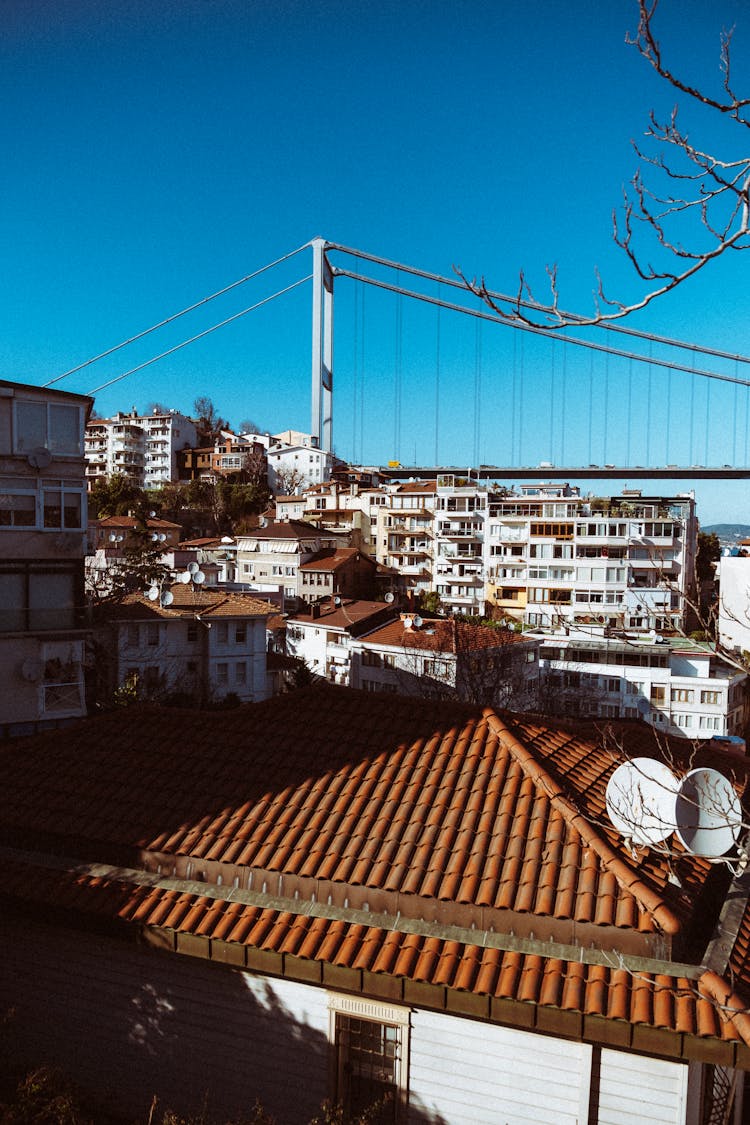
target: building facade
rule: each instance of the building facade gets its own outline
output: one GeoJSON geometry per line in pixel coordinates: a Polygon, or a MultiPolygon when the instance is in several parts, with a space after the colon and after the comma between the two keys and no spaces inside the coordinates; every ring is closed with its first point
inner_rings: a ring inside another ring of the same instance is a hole
{"type": "Polygon", "coordinates": [[[92,405],[91,398],[1,380],[0,387],[0,677],[5,686],[0,695],[0,734],[27,731],[84,715],[84,644],[85,636],[84,560],[87,522],[85,466],[83,451],[84,427],[92,405]]]}

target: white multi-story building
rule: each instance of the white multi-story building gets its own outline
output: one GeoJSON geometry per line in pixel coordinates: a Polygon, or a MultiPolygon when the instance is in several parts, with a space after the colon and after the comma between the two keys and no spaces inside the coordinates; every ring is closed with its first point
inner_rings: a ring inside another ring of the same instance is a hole
{"type": "Polygon", "coordinates": [[[720,643],[728,649],[740,654],[750,652],[750,555],[743,552],[749,549],[744,544],[739,555],[722,555],[718,566],[719,586],[719,607],[718,626],[720,643]]]}
{"type": "Polygon", "coordinates": [[[95,419],[86,426],[85,443],[88,481],[120,472],[129,475],[137,485],[147,488],[156,488],[178,477],[177,455],[180,450],[197,445],[198,435],[195,423],[188,417],[176,411],[160,412],[142,416],[134,409],[128,414],[120,412],[108,419],[95,419]]]}
{"type": "Polygon", "coordinates": [[[329,451],[319,449],[313,444],[288,444],[280,442],[269,447],[267,455],[269,486],[274,494],[280,491],[288,495],[302,492],[307,487],[329,480],[333,463],[333,454],[329,451]]]}
{"type": "Polygon", "coordinates": [[[469,481],[463,482],[450,475],[438,477],[435,504],[433,582],[443,606],[451,613],[482,615],[485,608],[484,548],[488,505],[488,490],[469,481]]]}
{"type": "Polygon", "coordinates": [[[573,629],[553,635],[536,634],[541,642],[542,707],[546,712],[560,715],[642,719],[664,733],[694,739],[743,734],[746,720],[746,674],[720,658],[707,644],[681,638],[668,640],[656,634],[606,637],[602,628],[595,634],[573,629]]]}
{"type": "Polygon", "coordinates": [[[553,628],[566,622],[619,628],[668,631],[683,626],[688,596],[693,592],[697,527],[693,494],[670,497],[645,497],[636,489],[611,498],[583,497],[578,489],[563,484],[522,486],[519,494],[489,495],[484,548],[484,571],[487,582],[487,602],[500,614],[538,627],[553,628]]]}

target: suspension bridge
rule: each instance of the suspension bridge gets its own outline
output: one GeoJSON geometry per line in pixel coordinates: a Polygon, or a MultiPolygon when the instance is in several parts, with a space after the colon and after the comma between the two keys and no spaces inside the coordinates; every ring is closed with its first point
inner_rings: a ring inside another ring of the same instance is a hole
{"type": "Polygon", "coordinates": [[[310,430],[322,448],[334,450],[350,462],[382,465],[392,477],[436,475],[457,465],[477,479],[744,479],[750,477],[750,358],[733,352],[626,327],[623,322],[555,329],[529,325],[512,317],[515,298],[492,292],[493,303],[509,311],[503,317],[470,292],[458,275],[440,275],[318,237],[48,381],[47,387],[119,354],[122,350],[252,283],[280,278],[249,304],[104,381],[87,392],[94,395],[234,323],[311,286],[312,350],[310,430]],[[312,268],[293,275],[301,256],[312,254],[312,268]]]}

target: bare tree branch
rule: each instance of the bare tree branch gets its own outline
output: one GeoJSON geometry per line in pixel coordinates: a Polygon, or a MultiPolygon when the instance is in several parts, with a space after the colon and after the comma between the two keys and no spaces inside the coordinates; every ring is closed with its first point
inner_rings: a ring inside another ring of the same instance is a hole
{"type": "MultiPolygon", "coordinates": [[[[613,211],[613,240],[628,258],[638,278],[651,288],[641,297],[625,302],[607,295],[599,271],[595,269],[594,312],[586,317],[561,310],[557,265],[546,266],[550,299],[539,302],[522,270],[514,298],[490,290],[484,277],[470,280],[458,266],[453,269],[464,284],[498,316],[509,323],[550,330],[571,326],[586,327],[617,320],[644,308],[690,279],[726,252],[750,248],[750,156],[726,160],[692,145],[686,132],[677,125],[677,106],[664,122],[651,110],[645,135],[656,151],[650,152],[632,143],[640,164],[624,193],[622,214],[613,211]],[[658,265],[649,258],[649,245],[657,255],[658,265]],[[669,185],[680,185],[675,195],[669,185]],[[646,182],[647,173],[655,182],[646,182]]],[[[676,91],[742,126],[750,128],[750,98],[738,97],[731,84],[731,30],[721,32],[720,61],[723,97],[717,97],[687,82],[666,65],[652,25],[659,0],[638,0],[639,22],[636,34],[626,34],[626,43],[633,45],[664,81],[676,91]]]]}

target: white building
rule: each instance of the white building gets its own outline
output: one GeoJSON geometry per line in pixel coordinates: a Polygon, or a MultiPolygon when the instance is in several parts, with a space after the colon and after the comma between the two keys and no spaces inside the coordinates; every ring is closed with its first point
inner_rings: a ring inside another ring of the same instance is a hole
{"type": "Polygon", "coordinates": [[[87,462],[87,476],[90,481],[119,472],[128,475],[140,487],[155,488],[178,478],[177,455],[179,451],[195,446],[198,440],[196,425],[190,418],[176,411],[139,415],[134,408],[129,414],[120,412],[108,419],[97,419],[86,425],[85,454],[87,462]]]}
{"type": "Polygon", "coordinates": [[[402,613],[396,619],[369,630],[351,644],[350,686],[372,692],[388,692],[425,698],[453,698],[520,711],[537,709],[539,701],[539,639],[505,629],[496,629],[451,620],[424,618],[413,613],[402,613]]]}
{"type": "Polygon", "coordinates": [[[175,696],[191,698],[196,707],[234,695],[241,702],[257,702],[269,696],[266,672],[266,623],[273,610],[269,604],[246,595],[189,586],[178,582],[164,589],[172,599],[166,605],[140,594],[129,595],[120,603],[99,607],[95,640],[95,655],[101,692],[105,699],[126,691],[140,698],[163,700],[175,696]]]}
{"type": "Polygon", "coordinates": [[[472,615],[483,615],[485,606],[484,551],[488,498],[487,489],[449,475],[438,477],[435,506],[433,583],[442,603],[448,612],[472,615]]]}
{"type": "Polygon", "coordinates": [[[722,659],[709,645],[680,638],[667,640],[661,637],[640,635],[608,637],[572,630],[568,632],[537,634],[541,642],[542,706],[549,714],[642,720],[664,733],[693,739],[708,739],[716,735],[744,735],[747,675],[722,659]]]}
{"type": "Polygon", "coordinates": [[[291,444],[279,443],[269,447],[267,455],[269,487],[274,494],[281,491],[284,495],[299,493],[308,487],[329,480],[333,463],[333,456],[331,452],[319,449],[314,444],[291,444]]]}
{"type": "Polygon", "coordinates": [[[357,638],[369,632],[395,616],[392,606],[383,602],[331,598],[328,602],[313,605],[309,612],[296,614],[287,620],[286,645],[288,655],[303,660],[313,674],[334,683],[350,685],[351,652],[357,638]]]}
{"type": "Polygon", "coordinates": [[[570,485],[522,485],[519,495],[489,495],[484,542],[484,570],[487,582],[487,602],[495,612],[536,627],[553,628],[566,622],[631,629],[667,631],[683,626],[687,597],[694,590],[697,529],[693,494],[670,497],[645,497],[636,489],[608,498],[584,497],[570,485]]]}
{"type": "Polygon", "coordinates": [[[720,643],[728,649],[736,651],[739,655],[750,652],[750,555],[741,554],[737,555],[722,555],[718,565],[719,588],[719,607],[718,626],[720,643]]]}

